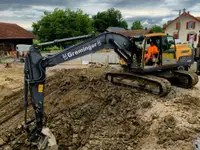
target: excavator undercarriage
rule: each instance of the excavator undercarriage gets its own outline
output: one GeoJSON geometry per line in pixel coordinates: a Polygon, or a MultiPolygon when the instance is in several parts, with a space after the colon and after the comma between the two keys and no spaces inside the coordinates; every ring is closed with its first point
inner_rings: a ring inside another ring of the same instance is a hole
{"type": "Polygon", "coordinates": [[[141,75],[130,73],[115,73],[111,72],[106,74],[106,79],[110,81],[111,82],[116,85],[120,85],[127,86],[139,89],[141,90],[150,92],[157,95],[164,96],[168,94],[170,92],[171,86],[170,82],[165,79],[158,77],[150,75],[141,75]]]}
{"type": "Polygon", "coordinates": [[[116,85],[120,85],[132,87],[141,90],[149,92],[153,94],[161,96],[165,96],[169,93],[171,89],[171,85],[172,85],[183,88],[191,88],[198,83],[199,79],[198,80],[198,75],[195,73],[182,70],[180,71],[174,70],[168,70],[170,71],[165,71],[147,74],[136,74],[132,72],[122,73],[124,72],[115,72],[117,73],[112,72],[106,73],[106,79],[116,85]]]}
{"type": "Polygon", "coordinates": [[[165,78],[173,85],[181,88],[185,88],[186,89],[191,88],[197,84],[199,80],[198,77],[198,75],[196,73],[183,70],[173,70],[175,71],[170,71],[171,76],[167,76],[164,74],[163,76],[164,71],[162,74],[158,74],[158,76],[165,78]]]}

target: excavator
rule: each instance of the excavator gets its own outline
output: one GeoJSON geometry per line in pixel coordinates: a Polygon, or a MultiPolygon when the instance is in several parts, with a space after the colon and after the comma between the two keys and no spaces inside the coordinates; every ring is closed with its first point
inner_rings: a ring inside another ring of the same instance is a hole
{"type": "Polygon", "coordinates": [[[197,84],[198,80],[197,73],[188,70],[194,62],[193,51],[186,46],[176,46],[173,37],[162,33],[156,33],[133,38],[127,37],[118,33],[108,32],[104,32],[98,35],[82,36],[81,37],[62,39],[31,46],[25,57],[24,74],[24,95],[25,117],[25,129],[28,133],[28,139],[29,143],[37,145],[38,149],[54,150],[58,149],[55,137],[53,135],[49,129],[44,127],[44,94],[46,75],[46,68],[55,66],[62,63],[99,51],[106,48],[111,49],[117,54],[123,62],[122,65],[125,71],[111,72],[106,72],[105,78],[112,83],[118,85],[123,85],[128,86],[149,92],[161,96],[165,96],[170,92],[171,84],[184,88],[191,88],[197,84]],[[47,56],[42,56],[39,47],[42,46],[72,40],[79,40],[83,39],[85,40],[69,48],[65,49],[60,52],[47,56]],[[144,57],[149,45],[153,41],[156,47],[157,46],[159,51],[154,62],[146,63],[144,57]],[[28,120],[27,113],[29,104],[29,96],[31,99],[35,114],[34,119],[28,120]],[[139,42],[140,46],[137,46],[139,42]]]}

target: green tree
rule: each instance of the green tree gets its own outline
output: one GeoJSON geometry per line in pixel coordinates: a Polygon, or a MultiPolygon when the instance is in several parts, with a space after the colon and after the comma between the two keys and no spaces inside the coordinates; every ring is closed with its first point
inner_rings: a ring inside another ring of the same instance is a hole
{"type": "Polygon", "coordinates": [[[126,29],[128,29],[128,25],[126,21],[121,21],[120,23],[120,27],[122,27],[126,29]]]}
{"type": "Polygon", "coordinates": [[[100,19],[95,19],[94,22],[94,26],[96,30],[96,31],[101,32],[105,31],[105,30],[107,27],[107,23],[104,21],[100,19]]]}
{"type": "Polygon", "coordinates": [[[153,25],[150,29],[152,32],[156,33],[160,32],[164,32],[162,28],[163,27],[161,27],[157,25],[153,25]]]}
{"type": "Polygon", "coordinates": [[[94,26],[98,32],[102,32],[106,30],[109,26],[118,27],[122,27],[126,29],[128,28],[128,24],[127,23],[123,18],[121,12],[118,10],[113,9],[115,8],[111,8],[107,10],[102,12],[98,12],[97,14],[93,16],[94,24],[94,26]]]}
{"type": "Polygon", "coordinates": [[[44,12],[44,16],[38,21],[33,23],[32,25],[34,34],[37,35],[38,39],[42,42],[51,41],[55,39],[67,38],[68,37],[78,36],[86,34],[88,34],[93,31],[93,26],[92,19],[88,17],[90,16],[88,14],[84,14],[82,10],[78,9],[75,11],[73,11],[69,9],[63,10],[57,8],[51,13],[46,11],[44,12]]]}
{"type": "Polygon", "coordinates": [[[132,23],[132,25],[131,29],[134,30],[143,29],[143,27],[141,23],[141,21],[137,20],[136,21],[132,23]]]}

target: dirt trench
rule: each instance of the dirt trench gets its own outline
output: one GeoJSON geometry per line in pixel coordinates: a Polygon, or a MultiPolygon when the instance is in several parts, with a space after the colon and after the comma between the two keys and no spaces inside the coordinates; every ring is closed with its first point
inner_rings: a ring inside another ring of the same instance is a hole
{"type": "MultiPolygon", "coordinates": [[[[90,69],[64,69],[57,71],[47,79],[45,93],[45,112],[47,116],[47,121],[46,125],[50,128],[56,137],[60,149],[81,150],[111,150],[153,150],[158,149],[181,150],[183,149],[188,150],[193,149],[193,141],[199,136],[200,128],[200,100],[198,88],[187,90],[173,87],[169,95],[163,98],[144,92],[126,87],[117,86],[113,85],[105,80],[105,76],[106,68],[94,68],[90,69]]],[[[9,147],[13,149],[36,149],[26,145],[26,135],[23,130],[22,126],[23,120],[23,90],[20,90],[15,93],[3,98],[0,109],[0,144],[3,143],[0,148],[9,147]],[[6,120],[5,116],[10,116],[6,120]]]]}

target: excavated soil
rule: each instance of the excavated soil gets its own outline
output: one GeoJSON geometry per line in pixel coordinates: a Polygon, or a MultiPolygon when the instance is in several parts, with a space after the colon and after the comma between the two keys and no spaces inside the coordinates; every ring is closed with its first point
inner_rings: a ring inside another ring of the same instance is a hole
{"type": "MultiPolygon", "coordinates": [[[[109,70],[108,68],[90,68],[86,69],[64,69],[55,71],[47,79],[45,93],[45,113],[47,117],[47,122],[45,126],[49,127],[56,137],[60,149],[79,150],[130,150],[165,150],[190,150],[194,149],[193,143],[200,134],[200,92],[199,85],[191,89],[181,89],[176,87],[172,87],[172,91],[167,96],[162,98],[151,94],[127,87],[116,86],[110,83],[105,80],[105,72],[109,70]]],[[[0,149],[18,149],[23,150],[36,148],[26,145],[26,134],[22,127],[23,121],[23,89],[18,89],[0,97],[0,149]]],[[[18,86],[23,87],[23,76],[20,78],[18,86]]],[[[30,115],[32,112],[31,105],[30,107],[30,115]]],[[[14,78],[8,82],[12,83],[14,78]]],[[[2,89],[0,93],[5,93],[2,89]]],[[[52,73],[49,69],[48,74],[52,73]]]]}

